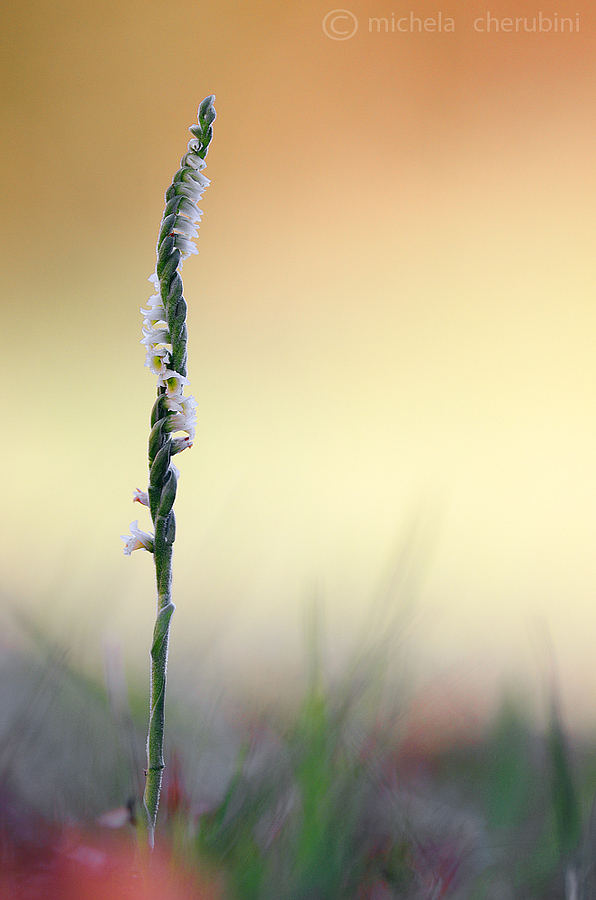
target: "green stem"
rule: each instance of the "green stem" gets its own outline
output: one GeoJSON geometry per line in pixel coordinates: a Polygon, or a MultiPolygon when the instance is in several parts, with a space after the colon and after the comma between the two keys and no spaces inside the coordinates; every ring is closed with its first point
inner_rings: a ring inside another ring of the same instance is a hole
{"type": "Polygon", "coordinates": [[[153,847],[163,770],[165,766],[163,751],[164,737],[165,702],[170,621],[175,608],[171,598],[171,580],[173,545],[172,533],[173,511],[167,519],[160,522],[158,517],[156,521],[155,558],[157,589],[158,588],[157,613],[151,650],[150,699],[150,710],[147,743],[147,766],[145,790],[143,801],[147,816],[149,845],[153,847]]]}

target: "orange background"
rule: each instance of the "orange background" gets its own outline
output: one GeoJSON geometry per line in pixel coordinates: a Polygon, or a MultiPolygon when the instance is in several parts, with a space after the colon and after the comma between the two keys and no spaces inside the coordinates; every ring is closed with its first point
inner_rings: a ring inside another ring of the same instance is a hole
{"type": "Polygon", "coordinates": [[[24,608],[90,658],[100,654],[102,635],[122,641],[129,659],[145,664],[153,618],[153,572],[145,553],[125,560],[118,536],[147,511],[131,505],[132,488],[146,485],[146,440],[155,379],[143,365],[139,308],[147,300],[164,193],[184,151],[200,99],[215,92],[218,117],[208,161],[198,259],[188,259],[183,272],[189,311],[189,377],[200,408],[196,444],[180,461],[172,659],[263,679],[301,659],[302,606],[315,591],[325,600],[330,642],[340,653],[371,619],[384,574],[399,566],[398,629],[411,635],[424,672],[456,671],[471,690],[507,675],[539,690],[544,629],[550,631],[571,716],[576,723],[596,721],[596,634],[595,163],[594,9],[584,0],[392,5],[385,1],[349,3],[360,27],[350,40],[332,41],[321,24],[334,5],[316,2],[13,2],[2,13],[2,282],[5,368],[0,575],[7,611],[24,608]],[[494,16],[580,16],[577,34],[480,34],[472,23],[488,11],[494,16]],[[453,17],[454,33],[379,34],[368,30],[369,17],[408,15],[453,17]]]}

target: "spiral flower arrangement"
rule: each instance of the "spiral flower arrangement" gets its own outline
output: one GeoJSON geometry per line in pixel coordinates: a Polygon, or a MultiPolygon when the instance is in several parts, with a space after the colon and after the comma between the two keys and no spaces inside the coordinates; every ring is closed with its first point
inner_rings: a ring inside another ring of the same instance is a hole
{"type": "Polygon", "coordinates": [[[131,534],[122,537],[125,543],[124,553],[129,556],[135,549],[145,549],[154,555],[157,589],[157,614],[151,650],[150,710],[147,743],[147,768],[143,803],[146,810],[149,844],[153,846],[164,762],[163,745],[166,679],[170,621],[175,608],[171,595],[173,541],[175,537],[175,518],[173,509],[179,473],[172,463],[173,456],[191,446],[195,436],[196,402],[192,395],[185,396],[187,351],[186,304],[179,270],[187,257],[198,252],[193,242],[203,212],[196,206],[209,182],[202,172],[213,133],[212,125],[215,119],[214,96],[207,96],[199,106],[198,123],[189,129],[193,136],[165,197],[166,203],[156,248],[157,260],[155,273],[149,277],[155,289],[143,313],[143,337],[141,342],[146,348],[146,364],[157,378],[157,397],[151,413],[151,430],[148,443],[149,483],[147,492],[136,490],[132,500],[149,508],[154,528],[153,534],[139,530],[138,521],[131,523],[131,534]]]}

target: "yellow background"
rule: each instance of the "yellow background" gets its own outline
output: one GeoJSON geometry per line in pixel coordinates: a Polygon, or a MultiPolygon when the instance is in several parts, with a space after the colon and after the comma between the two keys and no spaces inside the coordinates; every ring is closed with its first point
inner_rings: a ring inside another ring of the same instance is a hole
{"type": "Polygon", "coordinates": [[[143,365],[139,308],[148,299],[163,195],[185,149],[200,99],[215,92],[218,117],[206,172],[213,182],[204,197],[198,257],[186,261],[183,274],[189,309],[189,377],[199,405],[196,446],[180,457],[172,655],[178,660],[264,680],[300,660],[303,605],[317,591],[325,601],[330,645],[346,648],[374,614],[379,585],[395,565],[402,574],[395,609],[414,604],[397,626],[410,634],[426,672],[454,674],[471,691],[506,676],[540,684],[545,630],[551,634],[570,716],[576,723],[596,721],[596,497],[595,16],[587,0],[452,3],[349,2],[360,28],[350,40],[332,41],[321,27],[334,2],[51,2],[10,0],[2,11],[2,268],[3,328],[1,583],[6,610],[27,609],[53,634],[94,657],[105,638],[122,641],[128,658],[144,665],[153,621],[153,572],[146,553],[125,559],[119,539],[134,517],[149,528],[147,511],[130,503],[133,488],[146,486],[146,440],[155,379],[143,365]],[[578,33],[477,33],[472,22],[489,11],[493,16],[581,16],[578,33]],[[368,18],[410,13],[454,18],[454,33],[376,33],[368,18]]]}

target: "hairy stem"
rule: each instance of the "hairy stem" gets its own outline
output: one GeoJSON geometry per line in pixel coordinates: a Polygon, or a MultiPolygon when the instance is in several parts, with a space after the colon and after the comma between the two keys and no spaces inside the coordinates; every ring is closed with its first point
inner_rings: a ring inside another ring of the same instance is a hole
{"type": "Polygon", "coordinates": [[[155,556],[156,576],[158,588],[157,612],[150,655],[151,659],[150,684],[150,710],[147,743],[147,767],[145,788],[143,801],[147,816],[149,844],[153,847],[155,830],[162,780],[162,773],[165,766],[163,747],[168,648],[171,617],[175,609],[171,596],[172,542],[158,541],[158,532],[156,527],[155,556]]]}

